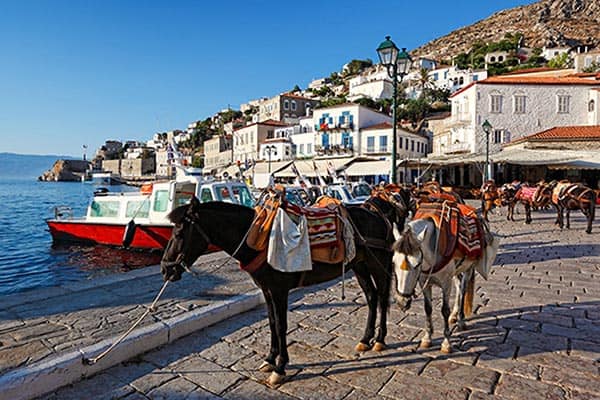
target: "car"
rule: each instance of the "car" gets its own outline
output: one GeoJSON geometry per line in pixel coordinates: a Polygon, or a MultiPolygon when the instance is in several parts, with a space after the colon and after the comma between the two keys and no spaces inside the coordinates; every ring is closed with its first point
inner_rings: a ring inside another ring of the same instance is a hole
{"type": "Polygon", "coordinates": [[[362,204],[366,200],[368,196],[363,198],[364,197],[354,197],[348,188],[345,184],[332,184],[325,187],[323,191],[324,195],[330,196],[339,200],[344,204],[362,204]]]}

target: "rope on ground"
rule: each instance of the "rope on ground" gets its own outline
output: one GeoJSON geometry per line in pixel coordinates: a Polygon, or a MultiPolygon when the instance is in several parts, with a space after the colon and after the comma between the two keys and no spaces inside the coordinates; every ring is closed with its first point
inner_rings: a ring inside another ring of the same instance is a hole
{"type": "Polygon", "coordinates": [[[154,312],[156,309],[156,304],[162,295],[167,286],[169,282],[167,279],[164,283],[159,292],[150,306],[134,324],[120,337],[107,349],[99,355],[93,358],[87,358],[81,350],[79,350],[83,357],[81,362],[85,365],[94,365],[111,351],[129,335],[150,312],[154,312]]]}

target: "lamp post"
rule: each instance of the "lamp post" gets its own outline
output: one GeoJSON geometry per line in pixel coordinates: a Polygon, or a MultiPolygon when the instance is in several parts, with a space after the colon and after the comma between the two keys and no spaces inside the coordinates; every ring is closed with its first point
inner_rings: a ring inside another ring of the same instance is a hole
{"type": "Polygon", "coordinates": [[[486,154],[484,172],[483,176],[484,178],[484,182],[485,182],[490,179],[491,174],[489,162],[489,138],[492,128],[492,126],[487,119],[486,119],[482,125],[482,128],[486,135],[486,154]]]}
{"type": "MultiPolygon", "coordinates": [[[[404,47],[400,53],[390,36],[386,36],[386,40],[381,43],[377,49],[378,55],[380,59],[380,64],[386,67],[388,75],[392,80],[393,84],[392,111],[392,154],[391,183],[396,183],[397,138],[397,117],[396,113],[397,105],[397,94],[398,76],[400,76],[400,84],[407,73],[412,63],[410,56],[404,47]]],[[[406,175],[403,180],[406,182],[406,175]]]]}
{"type": "Polygon", "coordinates": [[[275,145],[269,145],[265,147],[265,150],[268,156],[268,173],[271,174],[271,158],[273,154],[276,155],[277,153],[277,149],[275,145]]]}

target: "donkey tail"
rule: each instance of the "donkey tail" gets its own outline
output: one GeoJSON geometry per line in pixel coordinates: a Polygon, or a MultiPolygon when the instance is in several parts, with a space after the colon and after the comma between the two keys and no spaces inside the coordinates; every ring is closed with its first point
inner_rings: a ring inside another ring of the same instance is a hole
{"type": "Polygon", "coordinates": [[[465,317],[470,317],[473,312],[474,291],[475,283],[475,272],[471,270],[467,283],[465,290],[463,306],[463,310],[465,317]]]}
{"type": "Polygon", "coordinates": [[[591,202],[590,207],[591,221],[593,222],[595,218],[595,213],[597,196],[597,192],[593,190],[592,191],[591,202]]]}

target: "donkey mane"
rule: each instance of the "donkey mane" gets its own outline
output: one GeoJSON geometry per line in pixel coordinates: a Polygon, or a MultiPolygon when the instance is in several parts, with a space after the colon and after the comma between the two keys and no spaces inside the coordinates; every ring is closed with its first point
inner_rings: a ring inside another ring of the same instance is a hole
{"type": "Polygon", "coordinates": [[[407,225],[400,237],[393,245],[392,248],[395,252],[406,254],[412,254],[416,252],[419,248],[419,243],[414,237],[414,233],[409,225],[407,225]]]}

